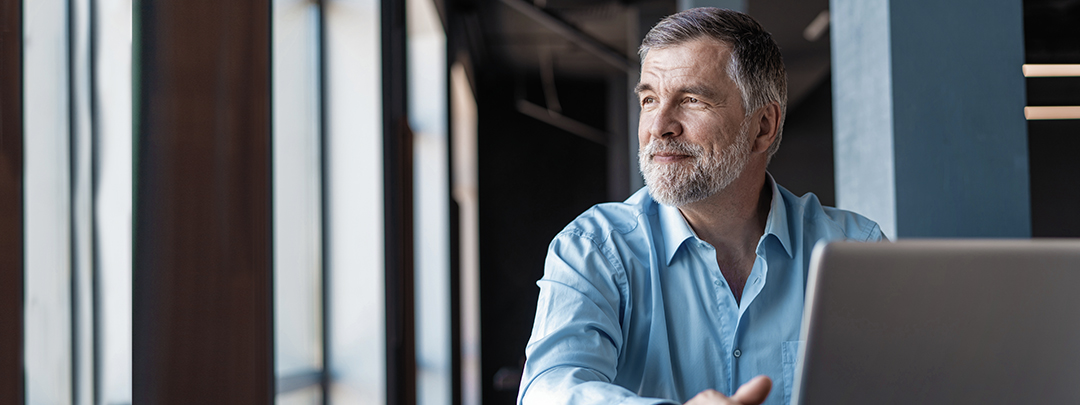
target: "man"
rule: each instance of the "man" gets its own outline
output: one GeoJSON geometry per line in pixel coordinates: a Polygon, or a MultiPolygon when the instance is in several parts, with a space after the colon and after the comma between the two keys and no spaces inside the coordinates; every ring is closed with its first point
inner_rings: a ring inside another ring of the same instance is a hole
{"type": "Polygon", "coordinates": [[[647,186],[622,203],[600,204],[585,212],[556,236],[549,248],[538,306],[518,401],[525,404],[713,404],[788,404],[791,395],[810,252],[817,241],[834,239],[881,240],[883,235],[875,223],[854,213],[821,206],[814,194],[797,197],[775,183],[765,169],[779,145],[786,104],[786,78],[780,52],[768,33],[749,16],[728,10],[704,8],[685,11],[664,19],[648,33],[641,47],[641,80],[636,89],[641,107],[639,127],[640,163],[647,186]]]}

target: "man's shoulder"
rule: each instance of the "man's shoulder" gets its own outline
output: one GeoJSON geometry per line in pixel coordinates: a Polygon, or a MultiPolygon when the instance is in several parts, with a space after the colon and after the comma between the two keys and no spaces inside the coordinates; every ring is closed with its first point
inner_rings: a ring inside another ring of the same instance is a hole
{"type": "Polygon", "coordinates": [[[598,243],[603,243],[613,235],[625,235],[639,229],[644,223],[649,215],[655,215],[656,204],[648,195],[647,190],[643,188],[623,202],[612,202],[596,204],[581,214],[567,225],[559,234],[571,234],[586,237],[598,243]]]}
{"type": "Polygon", "coordinates": [[[805,231],[821,233],[823,235],[807,235],[811,236],[826,237],[832,239],[837,238],[866,241],[882,240],[883,234],[876,222],[858,213],[838,208],[822,205],[815,193],[807,193],[801,196],[797,196],[782,187],[778,186],[789,212],[797,216],[801,221],[805,231]]]}

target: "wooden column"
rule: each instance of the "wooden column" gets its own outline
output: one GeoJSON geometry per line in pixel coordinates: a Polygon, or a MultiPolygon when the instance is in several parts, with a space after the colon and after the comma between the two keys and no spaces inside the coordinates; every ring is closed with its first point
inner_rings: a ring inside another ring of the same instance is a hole
{"type": "Polygon", "coordinates": [[[23,174],[24,170],[23,158],[22,57],[22,47],[21,0],[0,0],[0,326],[0,375],[0,404],[20,404],[24,403],[23,330],[24,246],[23,174]]]}
{"type": "Polygon", "coordinates": [[[271,404],[274,397],[271,242],[271,191],[270,2],[263,0],[136,0],[134,13],[136,156],[134,229],[133,360],[133,402],[153,404],[227,403],[232,404],[271,404]]]}

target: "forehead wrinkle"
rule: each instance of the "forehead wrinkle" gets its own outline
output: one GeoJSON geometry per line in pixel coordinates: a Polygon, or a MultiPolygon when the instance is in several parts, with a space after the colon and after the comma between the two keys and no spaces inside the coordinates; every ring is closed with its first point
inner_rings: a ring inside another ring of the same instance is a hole
{"type": "Polygon", "coordinates": [[[689,42],[675,46],[653,49],[643,62],[641,80],[634,89],[636,94],[646,91],[676,95],[694,94],[704,98],[718,101],[725,98],[719,83],[709,79],[720,79],[717,74],[721,75],[725,78],[732,79],[730,72],[730,50],[728,45],[721,42],[704,38],[699,38],[689,42]],[[715,57],[699,58],[692,56],[719,51],[715,57]]]}

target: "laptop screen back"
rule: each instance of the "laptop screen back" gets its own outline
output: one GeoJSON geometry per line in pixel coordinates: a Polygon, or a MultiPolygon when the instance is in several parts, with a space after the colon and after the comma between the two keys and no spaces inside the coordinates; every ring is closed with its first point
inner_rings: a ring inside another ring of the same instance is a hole
{"type": "Polygon", "coordinates": [[[922,240],[891,243],[834,243],[816,248],[810,271],[802,330],[803,347],[793,401],[798,404],[867,404],[1080,403],[1080,240],[922,240]]]}

